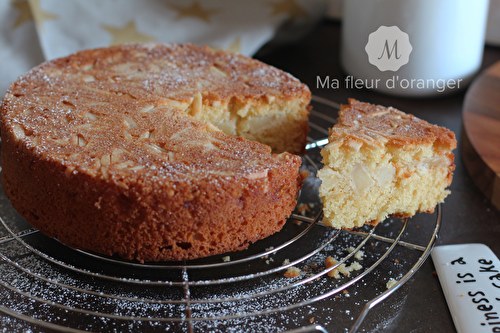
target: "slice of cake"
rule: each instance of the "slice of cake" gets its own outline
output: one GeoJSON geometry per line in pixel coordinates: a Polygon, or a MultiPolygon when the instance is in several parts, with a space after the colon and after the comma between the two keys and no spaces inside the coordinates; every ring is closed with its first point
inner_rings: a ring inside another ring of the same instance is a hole
{"type": "Polygon", "coordinates": [[[456,140],[453,132],[445,128],[434,125],[393,108],[374,105],[350,99],[348,105],[343,105],[339,113],[339,123],[330,130],[329,141],[322,152],[324,166],[317,174],[322,181],[319,191],[323,202],[324,222],[329,226],[348,229],[362,226],[366,223],[376,223],[383,220],[388,216],[405,217],[413,216],[416,212],[433,212],[436,205],[442,202],[450,192],[446,188],[451,184],[454,158],[452,151],[456,146],[456,140]]]}
{"type": "Polygon", "coordinates": [[[2,148],[2,185],[14,208],[30,223],[44,233],[70,246],[142,261],[177,260],[192,259],[246,248],[249,244],[279,231],[294,208],[303,177],[299,170],[301,157],[287,153],[271,154],[271,150],[299,152],[304,149],[307,133],[307,121],[310,93],[307,87],[289,74],[247,57],[190,45],[131,44],[81,52],[40,65],[13,83],[3,101],[0,112],[2,148]],[[269,145],[249,140],[244,137],[261,141],[269,145]]]}

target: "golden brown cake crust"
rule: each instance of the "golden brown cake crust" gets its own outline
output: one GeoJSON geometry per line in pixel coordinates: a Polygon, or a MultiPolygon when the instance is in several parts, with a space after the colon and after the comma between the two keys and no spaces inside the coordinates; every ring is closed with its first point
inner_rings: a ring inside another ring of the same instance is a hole
{"type": "Polygon", "coordinates": [[[227,136],[209,123],[201,123],[192,113],[199,111],[193,103],[193,95],[202,94],[202,104],[224,100],[244,102],[273,96],[281,100],[307,97],[310,93],[302,84],[289,75],[249,58],[190,45],[133,44],[86,51],[42,64],[23,76],[12,85],[3,101],[1,112],[2,158],[2,181],[6,194],[16,209],[33,225],[45,233],[71,246],[142,261],[191,259],[246,248],[248,244],[280,230],[294,207],[303,176],[299,173],[300,157],[286,153],[271,156],[269,147],[246,139],[227,136]]]}
{"type": "Polygon", "coordinates": [[[456,141],[454,133],[446,128],[431,124],[410,114],[405,113],[392,107],[386,107],[358,101],[354,99],[349,99],[349,105],[342,105],[339,115],[339,119],[340,125],[358,128],[367,128],[380,133],[389,140],[392,145],[401,147],[408,144],[415,144],[436,143],[453,150],[456,148],[456,141]]]}

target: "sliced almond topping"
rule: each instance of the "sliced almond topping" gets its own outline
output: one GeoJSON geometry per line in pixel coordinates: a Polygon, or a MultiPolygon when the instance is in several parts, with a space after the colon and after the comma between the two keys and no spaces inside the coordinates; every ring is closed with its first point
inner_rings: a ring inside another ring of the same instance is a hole
{"type": "Polygon", "coordinates": [[[96,80],[94,76],[90,75],[87,75],[83,77],[83,81],[86,82],[92,82],[96,80]]]}
{"type": "Polygon", "coordinates": [[[124,182],[120,181],[117,181],[116,184],[121,187],[125,189],[128,189],[129,188],[128,185],[127,186],[124,182]]]}
{"type": "Polygon", "coordinates": [[[58,144],[60,145],[64,145],[62,146],[69,144],[69,140],[67,139],[54,139],[53,141],[58,144]]]}
{"type": "Polygon", "coordinates": [[[200,92],[198,92],[193,98],[193,100],[190,106],[186,111],[189,114],[197,119],[201,116],[202,107],[202,103],[203,101],[202,96],[200,92]]]}
{"type": "Polygon", "coordinates": [[[13,133],[16,139],[19,140],[24,139],[26,136],[24,129],[20,124],[14,124],[13,127],[13,133]]]}
{"type": "Polygon", "coordinates": [[[37,147],[39,143],[39,138],[38,136],[34,136],[32,140],[32,145],[35,147],[37,147]]]}
{"type": "Polygon", "coordinates": [[[124,117],[124,122],[128,129],[133,129],[138,127],[138,125],[135,121],[135,120],[129,117],[124,117]]]}
{"type": "Polygon", "coordinates": [[[79,153],[75,153],[70,155],[69,154],[68,159],[72,160],[76,160],[80,158],[80,154],[79,153]]]}
{"type": "Polygon", "coordinates": [[[89,123],[88,124],[84,124],[75,126],[76,129],[86,129],[93,128],[94,126],[93,124],[89,123]]]}
{"type": "Polygon", "coordinates": [[[93,63],[89,63],[91,64],[87,64],[80,67],[81,70],[86,71],[93,69],[95,68],[93,67],[95,67],[93,63]]]}
{"type": "Polygon", "coordinates": [[[211,66],[210,69],[211,73],[215,76],[219,78],[224,78],[228,76],[226,72],[220,69],[215,66],[211,66]]]}
{"type": "Polygon", "coordinates": [[[108,170],[106,166],[102,166],[101,169],[102,174],[104,179],[107,180],[109,179],[109,175],[108,170]]]}
{"type": "Polygon", "coordinates": [[[198,144],[203,146],[203,152],[206,152],[212,150],[216,150],[220,149],[211,142],[211,141],[206,140],[198,144]]]}
{"type": "Polygon", "coordinates": [[[100,161],[102,166],[106,166],[110,165],[111,162],[110,155],[108,154],[102,156],[100,161]]]}
{"type": "Polygon", "coordinates": [[[29,108],[28,108],[22,111],[21,114],[23,116],[27,116],[33,113],[33,108],[31,107],[29,108]]]}
{"type": "Polygon", "coordinates": [[[209,87],[213,85],[212,82],[209,81],[204,79],[200,79],[197,83],[197,85],[199,89],[203,89],[207,87],[209,87]]]}
{"type": "MultiPolygon", "coordinates": [[[[387,116],[394,119],[402,119],[402,117],[400,114],[394,113],[392,113],[387,116]]],[[[403,118],[407,119],[408,117],[409,119],[410,115],[406,114],[404,116],[403,114],[403,118]]],[[[391,110],[393,109],[391,108],[390,108],[391,110]]]]}
{"type": "Polygon", "coordinates": [[[99,116],[93,113],[89,112],[88,112],[84,114],[84,118],[87,118],[95,121],[99,119],[99,116]]]}
{"type": "Polygon", "coordinates": [[[378,117],[386,114],[390,112],[390,110],[386,109],[381,109],[383,110],[376,111],[368,114],[368,116],[373,118],[374,117],[378,117]]]}
{"type": "Polygon", "coordinates": [[[114,168],[119,169],[124,169],[130,167],[134,165],[134,162],[133,162],[129,160],[125,161],[121,163],[114,165],[114,168]]]}
{"type": "Polygon", "coordinates": [[[66,178],[68,178],[69,179],[72,173],[75,168],[72,166],[68,166],[67,168],[66,166],[65,174],[66,178]]]}
{"type": "Polygon", "coordinates": [[[63,106],[67,109],[74,110],[72,109],[76,109],[76,106],[72,103],[68,101],[62,101],[63,106]]]}
{"type": "Polygon", "coordinates": [[[275,101],[276,97],[274,95],[270,95],[266,94],[265,97],[268,103],[273,103],[275,101]]]}
{"type": "Polygon", "coordinates": [[[155,109],[155,106],[153,105],[150,105],[146,106],[140,109],[139,112],[144,113],[150,112],[151,111],[155,109]]]}
{"type": "Polygon", "coordinates": [[[158,153],[166,153],[167,151],[167,150],[155,144],[151,143],[152,144],[145,144],[145,146],[153,150],[158,153]]]}
{"type": "Polygon", "coordinates": [[[135,171],[141,170],[145,168],[145,166],[143,165],[138,165],[131,167],[128,169],[135,171]]]}
{"type": "Polygon", "coordinates": [[[244,176],[245,178],[250,179],[257,179],[266,178],[268,174],[268,170],[267,169],[259,172],[250,173],[244,176]]]}
{"type": "Polygon", "coordinates": [[[159,72],[161,71],[161,67],[155,64],[151,63],[149,64],[148,65],[148,70],[154,72],[159,72]]]}
{"type": "Polygon", "coordinates": [[[124,150],[120,148],[115,148],[112,152],[111,156],[110,157],[110,163],[115,163],[120,160],[122,156],[125,151],[126,150],[124,150]]]}
{"type": "Polygon", "coordinates": [[[85,147],[86,146],[88,142],[81,136],[78,136],[78,146],[83,147],[85,147]]]}
{"type": "Polygon", "coordinates": [[[154,88],[157,95],[162,96],[165,94],[162,86],[158,85],[154,85],[154,88]]]}
{"type": "Polygon", "coordinates": [[[207,127],[207,131],[210,132],[221,132],[221,130],[210,122],[208,122],[206,123],[207,127]]]}
{"type": "Polygon", "coordinates": [[[140,135],[138,139],[138,140],[142,140],[146,139],[150,137],[150,131],[146,131],[140,135]]]}
{"type": "Polygon", "coordinates": [[[170,106],[176,108],[184,108],[187,103],[175,100],[164,98],[163,97],[162,102],[166,103],[163,105],[168,106],[170,106]]]}
{"type": "Polygon", "coordinates": [[[133,139],[131,134],[127,131],[124,131],[124,136],[126,140],[131,141],[133,139]]]}
{"type": "MultiPolygon", "coordinates": [[[[192,127],[187,127],[172,135],[170,139],[173,140],[182,140],[183,136],[183,135],[187,133],[193,129],[192,127]]],[[[165,128],[167,127],[166,125],[165,128]]],[[[166,134],[165,132],[164,134],[166,134]]]]}

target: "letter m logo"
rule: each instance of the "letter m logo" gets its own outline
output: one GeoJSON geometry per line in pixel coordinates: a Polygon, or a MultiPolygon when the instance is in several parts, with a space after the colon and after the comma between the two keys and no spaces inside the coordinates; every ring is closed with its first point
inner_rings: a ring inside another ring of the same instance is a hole
{"type": "Polygon", "coordinates": [[[410,54],[412,51],[412,47],[410,43],[408,34],[402,31],[397,26],[385,27],[387,26],[382,26],[369,35],[365,50],[368,56],[369,62],[377,67],[381,71],[397,71],[402,66],[408,63],[410,54]]]}
{"type": "Polygon", "coordinates": [[[398,54],[398,40],[395,40],[391,48],[389,46],[389,42],[386,38],[382,52],[378,58],[378,60],[382,59],[384,56],[385,53],[387,55],[387,59],[391,59],[392,55],[394,54],[396,59],[400,59],[401,58],[401,54],[398,54]]]}

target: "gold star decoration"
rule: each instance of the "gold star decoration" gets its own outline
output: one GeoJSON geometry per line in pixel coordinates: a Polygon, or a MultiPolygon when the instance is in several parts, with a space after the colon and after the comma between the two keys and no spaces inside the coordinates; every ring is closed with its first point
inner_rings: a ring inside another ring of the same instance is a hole
{"type": "Polygon", "coordinates": [[[16,28],[26,22],[34,20],[31,11],[30,6],[27,0],[23,0],[21,1],[11,1],[11,5],[15,7],[19,12],[20,13],[17,19],[12,28],[16,28]]]}
{"type": "Polygon", "coordinates": [[[225,50],[236,53],[240,53],[241,51],[241,40],[240,38],[236,38],[231,45],[225,50]]]}
{"type": "Polygon", "coordinates": [[[273,9],[271,15],[276,16],[282,14],[287,14],[292,19],[296,19],[300,17],[306,17],[309,15],[307,11],[294,0],[283,0],[280,2],[274,2],[269,4],[273,9]]]}
{"type": "Polygon", "coordinates": [[[222,47],[214,46],[210,45],[210,48],[216,51],[223,50],[235,53],[240,53],[241,51],[241,40],[238,36],[228,47],[222,47]]]}
{"type": "Polygon", "coordinates": [[[110,26],[102,25],[102,28],[109,32],[113,37],[113,39],[110,45],[116,45],[129,42],[142,43],[149,42],[157,39],[153,36],[148,35],[139,32],[136,27],[134,21],[130,21],[130,22],[126,24],[123,28],[118,28],[110,26]]]}
{"type": "Polygon", "coordinates": [[[170,7],[178,13],[176,19],[181,19],[186,17],[190,17],[199,19],[204,21],[210,24],[210,16],[214,14],[220,10],[216,8],[208,9],[202,8],[199,2],[195,1],[189,7],[185,7],[173,4],[169,4],[170,7]]]}
{"type": "Polygon", "coordinates": [[[42,31],[44,31],[44,24],[43,26],[44,21],[58,19],[58,16],[54,14],[47,12],[44,11],[41,7],[39,0],[28,0],[34,20],[38,28],[42,31]]]}

